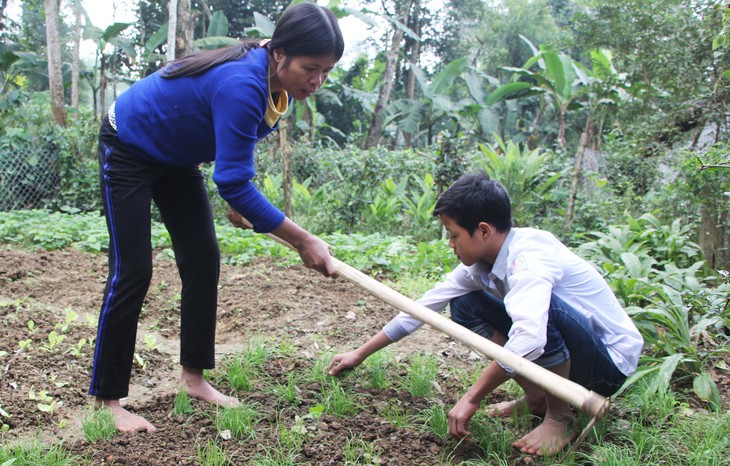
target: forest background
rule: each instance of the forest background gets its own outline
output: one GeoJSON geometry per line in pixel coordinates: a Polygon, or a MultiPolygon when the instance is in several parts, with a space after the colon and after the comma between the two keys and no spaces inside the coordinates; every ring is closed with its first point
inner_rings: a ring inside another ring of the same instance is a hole
{"type": "MultiPolygon", "coordinates": [[[[420,0],[330,1],[338,17],[359,20],[369,32],[360,54],[337,66],[325,87],[305,102],[295,102],[276,135],[258,145],[256,182],[262,191],[300,224],[331,241],[339,257],[416,293],[456,265],[431,214],[437,195],[464,172],[480,168],[506,185],[513,198],[515,225],[548,229],[597,266],[640,328],[648,344],[635,380],[657,375],[651,390],[688,389],[715,411],[721,406],[714,369],[723,366],[729,337],[730,203],[730,148],[728,144],[730,84],[730,9],[725,2],[706,0],[458,0],[438,2],[420,0]]],[[[85,235],[83,224],[100,219],[95,139],[100,119],[113,100],[133,82],[157,70],[168,60],[205,48],[217,48],[243,37],[266,37],[290,1],[217,0],[129,1],[136,21],[99,28],[86,16],[83,1],[23,0],[18,17],[8,17],[9,0],[0,1],[0,241],[13,245],[34,244],[33,228],[53,229],[47,218],[66,229],[46,238],[45,248],[72,246],[98,251],[106,249],[105,237],[85,235]],[[82,38],[94,43],[93,56],[82,59],[79,46],[82,38]]],[[[243,252],[231,250],[223,233],[222,248],[228,262],[241,261],[243,252]]],[[[225,208],[210,184],[218,221],[225,224],[225,208]]]]}

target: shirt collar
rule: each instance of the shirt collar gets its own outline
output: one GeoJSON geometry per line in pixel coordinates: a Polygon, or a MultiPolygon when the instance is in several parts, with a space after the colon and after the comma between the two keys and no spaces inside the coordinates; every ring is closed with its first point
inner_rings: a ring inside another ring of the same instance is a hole
{"type": "Polygon", "coordinates": [[[509,247],[514,238],[515,233],[515,229],[511,228],[504,240],[494,264],[491,268],[491,274],[500,280],[504,281],[507,273],[508,267],[509,247]]]}
{"type": "Polygon", "coordinates": [[[485,275],[489,276],[490,275],[504,281],[508,270],[508,265],[509,247],[514,238],[516,232],[516,228],[511,228],[502,245],[494,264],[492,265],[484,261],[480,261],[471,266],[467,267],[467,275],[473,277],[481,277],[485,275]]]}

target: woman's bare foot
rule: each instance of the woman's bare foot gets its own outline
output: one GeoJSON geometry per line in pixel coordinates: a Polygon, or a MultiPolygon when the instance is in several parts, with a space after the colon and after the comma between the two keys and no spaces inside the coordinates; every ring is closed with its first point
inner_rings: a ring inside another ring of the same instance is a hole
{"type": "Polygon", "coordinates": [[[514,415],[532,414],[540,417],[545,416],[547,407],[544,397],[542,397],[535,401],[530,401],[524,396],[517,400],[507,401],[488,405],[485,410],[488,416],[502,418],[508,418],[514,415]]]}
{"type": "Polygon", "coordinates": [[[201,400],[211,404],[215,404],[225,408],[235,408],[241,404],[236,398],[224,395],[208,383],[203,376],[203,370],[183,367],[180,383],[182,389],[190,396],[201,400]]]}
{"type": "Polygon", "coordinates": [[[570,428],[574,419],[570,416],[565,418],[557,419],[546,417],[539,426],[517,441],[512,444],[513,447],[520,448],[522,452],[535,455],[550,456],[556,454],[564,448],[575,438],[576,432],[570,428]]]}
{"type": "Polygon", "coordinates": [[[139,432],[144,431],[149,432],[153,432],[157,429],[144,418],[130,412],[123,408],[118,400],[109,400],[96,398],[93,409],[97,410],[106,407],[110,410],[114,418],[116,427],[119,432],[139,432]]]}

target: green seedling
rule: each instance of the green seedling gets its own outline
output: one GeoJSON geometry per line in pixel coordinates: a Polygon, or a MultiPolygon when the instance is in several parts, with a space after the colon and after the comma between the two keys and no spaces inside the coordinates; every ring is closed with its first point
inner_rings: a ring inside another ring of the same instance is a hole
{"type": "Polygon", "coordinates": [[[224,449],[211,440],[210,439],[202,449],[199,445],[197,449],[198,463],[202,466],[221,466],[231,464],[224,449]]]}
{"type": "Polygon", "coordinates": [[[58,345],[65,340],[66,336],[59,334],[55,330],[50,332],[47,338],[48,343],[42,345],[42,349],[49,352],[53,352],[57,350],[58,345]]]}
{"type": "Polygon", "coordinates": [[[307,377],[308,381],[316,382],[320,384],[326,384],[330,380],[337,380],[332,376],[328,375],[327,369],[332,358],[333,354],[326,352],[314,361],[307,377]]]}
{"type": "Polygon", "coordinates": [[[286,335],[280,340],[277,351],[277,354],[282,357],[289,357],[293,356],[296,352],[296,348],[290,338],[286,335]]]}
{"type": "Polygon", "coordinates": [[[437,360],[434,355],[418,353],[413,355],[410,365],[407,369],[407,374],[403,384],[405,389],[413,395],[417,397],[424,397],[429,396],[438,370],[437,360]]]}
{"type": "Polygon", "coordinates": [[[86,346],[87,342],[86,338],[81,338],[78,342],[76,346],[73,346],[67,351],[74,356],[78,357],[82,355],[83,349],[86,346]]]}
{"type": "Polygon", "coordinates": [[[28,328],[31,334],[34,334],[37,330],[37,328],[35,322],[32,320],[28,320],[27,325],[28,328]]]}
{"type": "Polygon", "coordinates": [[[134,355],[134,361],[140,366],[143,371],[146,369],[146,362],[139,353],[135,352],[134,355]]]}
{"type": "Polygon", "coordinates": [[[70,466],[83,464],[82,458],[69,454],[62,445],[56,444],[50,445],[44,444],[39,441],[35,441],[31,443],[20,443],[10,447],[0,449],[0,465],[4,466],[37,465],[70,466]]]}
{"type": "Polygon", "coordinates": [[[401,410],[399,400],[395,399],[391,399],[389,404],[386,405],[383,412],[383,416],[387,419],[389,423],[397,427],[402,428],[408,427],[410,425],[410,421],[409,417],[405,411],[401,410]]]}
{"type": "Polygon", "coordinates": [[[258,453],[249,461],[246,464],[250,466],[296,466],[301,464],[298,460],[299,455],[294,450],[278,448],[264,448],[264,452],[258,453]]]}
{"type": "Polygon", "coordinates": [[[345,465],[350,466],[366,464],[369,465],[379,465],[381,462],[378,451],[375,447],[375,443],[366,443],[360,434],[352,437],[347,438],[342,452],[345,459],[345,465]]]}
{"type": "Polygon", "coordinates": [[[390,359],[390,354],[386,351],[380,351],[373,354],[365,360],[365,369],[369,376],[370,386],[376,389],[382,389],[386,387],[386,379],[387,369],[386,367],[390,359]]]}
{"type": "Polygon", "coordinates": [[[18,343],[19,348],[22,350],[28,348],[28,349],[31,348],[32,344],[32,340],[31,339],[27,339],[25,340],[20,340],[18,343]]]}
{"type": "Polygon", "coordinates": [[[216,428],[220,436],[224,438],[229,437],[234,437],[240,439],[252,439],[256,437],[254,426],[260,417],[259,413],[249,406],[244,405],[231,409],[225,409],[219,410],[216,414],[216,428]]]}
{"type": "Polygon", "coordinates": [[[344,390],[338,381],[334,381],[329,386],[323,386],[322,392],[317,395],[324,407],[326,412],[331,415],[340,416],[347,416],[356,414],[361,408],[355,399],[353,395],[344,390]]]}
{"type": "Polygon", "coordinates": [[[497,457],[508,457],[513,450],[511,445],[515,439],[505,427],[501,419],[486,416],[482,411],[478,411],[475,415],[470,424],[471,438],[477,445],[485,451],[496,454],[497,457]]]}
{"type": "Polygon", "coordinates": [[[94,443],[100,440],[102,441],[111,437],[117,433],[113,414],[108,407],[103,407],[97,410],[90,411],[85,418],[82,424],[82,428],[86,437],[89,442],[94,443]]]}
{"type": "Polygon", "coordinates": [[[418,419],[422,423],[423,429],[432,433],[442,439],[446,439],[448,434],[448,416],[446,411],[442,405],[434,403],[419,413],[418,419]]]}
{"type": "Polygon", "coordinates": [[[252,379],[254,378],[253,370],[248,362],[241,357],[236,357],[226,366],[226,372],[229,385],[235,390],[242,391],[250,391],[253,385],[252,379]]]}
{"type": "Polygon", "coordinates": [[[36,393],[32,387],[28,394],[28,399],[38,402],[36,406],[41,411],[53,415],[56,407],[61,405],[61,402],[56,401],[52,397],[48,396],[46,391],[42,390],[36,393]]]}
{"type": "Polygon", "coordinates": [[[244,351],[243,356],[250,366],[256,368],[261,368],[268,359],[271,353],[271,351],[266,347],[264,335],[257,335],[249,338],[247,349],[244,351]]]}
{"type": "Polygon", "coordinates": [[[147,334],[145,334],[143,338],[145,347],[145,349],[151,352],[156,350],[160,347],[159,346],[156,339],[153,335],[147,334]]]}
{"type": "Polygon", "coordinates": [[[97,325],[97,317],[91,314],[86,314],[85,317],[85,324],[89,327],[94,329],[97,325]]]}
{"type": "Polygon", "coordinates": [[[304,420],[299,416],[295,416],[294,425],[290,428],[283,424],[277,424],[277,431],[279,435],[279,439],[282,446],[288,449],[299,451],[304,442],[304,437],[307,433],[307,429],[304,424],[304,420]]]}
{"type": "Polygon", "coordinates": [[[273,387],[273,391],[276,396],[278,401],[290,404],[296,404],[300,396],[300,391],[296,384],[296,378],[294,374],[290,373],[287,377],[287,384],[282,384],[278,383],[273,387]]]}
{"type": "MultiPolygon", "coordinates": [[[[0,421],[0,433],[5,433],[9,431],[10,427],[9,425],[4,423],[5,422],[0,421]]],[[[13,416],[6,411],[0,405],[0,417],[8,419],[13,416]]]]}
{"type": "Polygon", "coordinates": [[[188,395],[185,391],[181,390],[177,394],[174,401],[173,414],[175,416],[191,414],[193,413],[193,409],[188,395]]]}
{"type": "Polygon", "coordinates": [[[59,328],[61,331],[61,333],[67,333],[70,326],[74,321],[78,319],[79,314],[71,309],[66,309],[65,320],[63,324],[56,324],[56,328],[59,328]]]}

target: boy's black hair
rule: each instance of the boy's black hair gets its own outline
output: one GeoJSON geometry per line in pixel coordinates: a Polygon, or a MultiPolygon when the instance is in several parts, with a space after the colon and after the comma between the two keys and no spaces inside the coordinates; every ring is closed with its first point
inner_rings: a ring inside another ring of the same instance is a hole
{"type": "Polygon", "coordinates": [[[512,227],[510,196],[503,185],[497,181],[492,179],[482,171],[463,175],[446,190],[439,198],[433,212],[433,216],[446,215],[454,219],[458,225],[465,229],[471,234],[475,232],[480,222],[485,222],[494,226],[499,233],[508,232],[512,227]]]}

